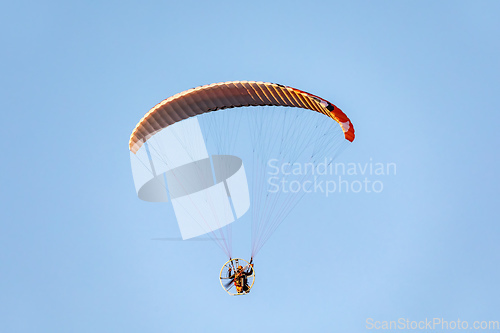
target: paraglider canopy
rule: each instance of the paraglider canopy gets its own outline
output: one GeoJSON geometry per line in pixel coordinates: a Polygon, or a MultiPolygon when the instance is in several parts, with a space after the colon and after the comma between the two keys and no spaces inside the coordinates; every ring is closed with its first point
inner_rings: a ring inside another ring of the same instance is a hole
{"type": "Polygon", "coordinates": [[[130,152],[136,153],[143,143],[160,130],[181,120],[208,112],[230,108],[248,106],[286,106],[307,109],[322,113],[337,121],[342,128],[346,140],[351,142],[355,139],[354,129],[348,117],[337,107],[326,100],[314,95],[288,86],[272,83],[249,81],[231,81],[202,86],[179,93],[166,99],[154,107],[142,118],[133,131],[129,143],[130,152]]]}

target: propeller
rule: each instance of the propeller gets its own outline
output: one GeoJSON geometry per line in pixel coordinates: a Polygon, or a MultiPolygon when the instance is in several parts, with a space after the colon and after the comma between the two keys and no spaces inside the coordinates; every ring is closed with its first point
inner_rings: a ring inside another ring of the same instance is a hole
{"type": "Polygon", "coordinates": [[[231,279],[231,280],[225,283],[224,286],[227,290],[231,285],[232,283],[233,285],[234,279],[231,279]]]}

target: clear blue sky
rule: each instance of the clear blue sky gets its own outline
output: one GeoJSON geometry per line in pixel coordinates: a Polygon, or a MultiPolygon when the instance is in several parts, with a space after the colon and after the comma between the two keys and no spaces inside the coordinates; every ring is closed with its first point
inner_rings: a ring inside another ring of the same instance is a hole
{"type": "Polygon", "coordinates": [[[498,214],[499,165],[498,102],[500,67],[500,4],[496,1],[267,1],[181,1],[115,1],[61,2],[17,1],[2,4],[0,12],[0,76],[3,146],[1,169],[0,252],[0,332],[214,332],[242,327],[252,332],[364,332],[367,318],[383,320],[442,318],[446,320],[500,320],[500,228],[498,214]],[[229,297],[220,287],[217,275],[226,257],[212,242],[164,242],[151,239],[179,235],[171,206],[144,203],[136,197],[129,163],[128,140],[133,127],[149,108],[170,95],[192,87],[226,80],[254,80],[276,82],[306,90],[332,101],[348,114],[355,125],[357,138],[337,161],[397,163],[397,174],[371,178],[383,181],[383,192],[307,197],[258,254],[256,285],[247,297],[229,297]]]}

